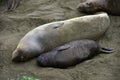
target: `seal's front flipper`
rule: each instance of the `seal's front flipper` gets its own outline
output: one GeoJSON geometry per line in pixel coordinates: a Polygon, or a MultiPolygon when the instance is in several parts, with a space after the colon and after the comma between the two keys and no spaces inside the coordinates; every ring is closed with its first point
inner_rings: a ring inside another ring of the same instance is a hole
{"type": "Polygon", "coordinates": [[[64,45],[60,47],[56,50],[61,51],[66,50],[70,48],[70,45],[64,45]]]}
{"type": "Polygon", "coordinates": [[[64,22],[59,22],[55,24],[52,24],[54,30],[55,29],[61,27],[64,25],[64,22]]]}

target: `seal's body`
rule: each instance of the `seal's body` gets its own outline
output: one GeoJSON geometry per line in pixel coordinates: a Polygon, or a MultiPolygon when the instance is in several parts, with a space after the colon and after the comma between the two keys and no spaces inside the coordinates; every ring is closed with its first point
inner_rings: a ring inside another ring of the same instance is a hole
{"type": "Polygon", "coordinates": [[[104,11],[110,14],[116,15],[120,15],[120,0],[88,0],[84,2],[79,4],[78,6],[78,10],[81,12],[89,13],[93,13],[97,12],[104,11]]]}
{"type": "Polygon", "coordinates": [[[25,35],[20,41],[17,47],[13,53],[12,58],[13,61],[17,62],[26,61],[30,59],[36,57],[34,56],[38,56],[42,53],[53,49],[68,42],[75,40],[82,39],[91,39],[95,40],[101,37],[108,28],[110,21],[109,23],[109,19],[108,15],[105,14],[107,13],[103,13],[103,14],[92,15],[81,17],[79,17],[63,21],[59,21],[46,24],[38,27],[32,30],[25,35]],[[94,22],[95,21],[97,22],[94,22]]]}
{"type": "Polygon", "coordinates": [[[5,10],[3,11],[7,11],[16,9],[20,3],[20,0],[6,0],[5,5],[5,10]]]}
{"type": "Polygon", "coordinates": [[[95,56],[96,54],[97,56],[100,52],[104,52],[109,53],[114,51],[111,49],[103,48],[99,46],[100,45],[95,42],[96,41],[90,40],[79,40],[77,41],[73,41],[62,46],[56,48],[49,52],[43,54],[39,56],[37,60],[37,64],[40,66],[47,67],[53,67],[62,68],[66,68],[70,66],[76,65],[76,64],[81,62],[87,59],[89,59],[95,56]]]}

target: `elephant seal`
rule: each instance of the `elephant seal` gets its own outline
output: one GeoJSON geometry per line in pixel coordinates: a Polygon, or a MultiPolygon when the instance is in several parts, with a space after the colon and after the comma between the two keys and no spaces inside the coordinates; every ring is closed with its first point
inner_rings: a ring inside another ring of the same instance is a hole
{"type": "Polygon", "coordinates": [[[101,52],[106,53],[110,53],[114,51],[113,49],[104,48],[102,47],[94,41],[92,40],[76,40],[78,41],[73,41],[71,42],[56,48],[49,52],[45,53],[41,55],[37,58],[37,63],[39,66],[46,67],[51,67],[62,68],[66,68],[72,66],[73,66],[83,61],[91,58],[95,56],[96,55],[97,55],[101,52]]]}
{"type": "Polygon", "coordinates": [[[75,18],[63,21],[60,21],[48,23],[40,26],[32,30],[25,35],[20,41],[18,45],[14,51],[13,50],[12,57],[12,61],[16,62],[20,62],[29,60],[35,57],[35,56],[39,56],[42,53],[53,49],[68,42],[75,40],[84,39],[93,39],[95,40],[101,37],[105,32],[107,30],[110,23],[110,21],[108,15],[106,13],[102,13],[100,14],[92,15],[80,17],[75,18]]]}
{"type": "Polygon", "coordinates": [[[88,0],[84,2],[83,2],[78,5],[78,7],[77,7],[80,12],[90,13],[94,13],[102,11],[104,11],[110,14],[115,15],[120,15],[120,0],[88,0]]]}
{"type": "Polygon", "coordinates": [[[4,11],[8,11],[16,9],[19,5],[20,4],[20,0],[6,0],[5,5],[4,11]]]}

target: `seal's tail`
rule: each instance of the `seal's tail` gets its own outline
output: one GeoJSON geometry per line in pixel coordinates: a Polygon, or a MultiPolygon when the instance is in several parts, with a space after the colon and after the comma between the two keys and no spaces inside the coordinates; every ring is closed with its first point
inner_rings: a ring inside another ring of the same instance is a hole
{"type": "Polygon", "coordinates": [[[115,52],[115,49],[111,48],[109,48],[101,47],[100,50],[100,52],[105,53],[109,53],[107,54],[115,52]]]}

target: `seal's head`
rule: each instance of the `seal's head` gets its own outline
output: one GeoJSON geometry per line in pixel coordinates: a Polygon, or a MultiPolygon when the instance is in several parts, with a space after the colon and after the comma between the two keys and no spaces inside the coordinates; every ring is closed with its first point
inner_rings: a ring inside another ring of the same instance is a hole
{"type": "Polygon", "coordinates": [[[27,53],[29,52],[26,52],[21,49],[17,49],[13,52],[12,57],[12,61],[15,62],[22,62],[27,60],[28,58],[26,54],[27,53]]]}
{"type": "Polygon", "coordinates": [[[40,66],[44,67],[48,66],[48,62],[47,64],[48,60],[48,59],[42,56],[39,56],[37,59],[37,65],[40,66]]]}
{"type": "Polygon", "coordinates": [[[12,54],[12,61],[15,62],[24,62],[30,60],[30,59],[36,57],[37,55],[38,57],[41,52],[42,51],[41,48],[36,45],[36,46],[33,45],[29,46],[31,45],[27,46],[29,45],[24,46],[24,47],[20,45],[20,46],[17,47],[12,54]]]}
{"type": "Polygon", "coordinates": [[[104,5],[102,5],[97,2],[93,0],[94,1],[87,1],[79,4],[77,8],[79,10],[77,11],[88,13],[94,13],[100,11],[104,9],[103,6],[104,5]]]}
{"type": "Polygon", "coordinates": [[[38,66],[47,67],[53,67],[57,66],[56,59],[56,54],[58,54],[56,50],[52,50],[54,51],[50,51],[46,53],[44,53],[37,58],[37,64],[38,66]]]}
{"type": "Polygon", "coordinates": [[[41,54],[44,50],[44,47],[41,46],[43,45],[38,42],[39,41],[36,37],[35,39],[36,36],[34,36],[30,33],[31,34],[27,35],[21,39],[21,40],[14,51],[13,50],[12,57],[12,61],[15,62],[22,62],[27,61],[35,57],[40,55],[40,52],[41,54]]]}

